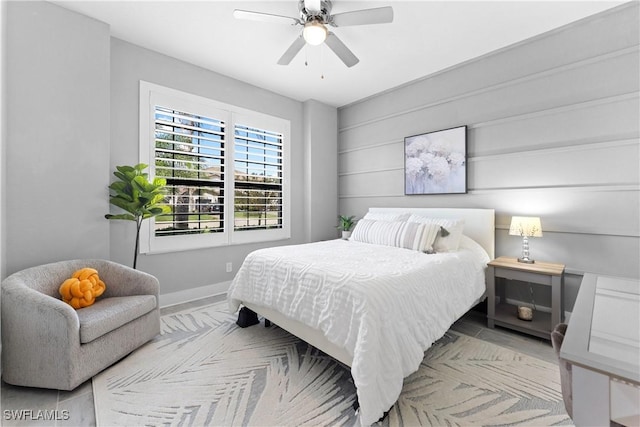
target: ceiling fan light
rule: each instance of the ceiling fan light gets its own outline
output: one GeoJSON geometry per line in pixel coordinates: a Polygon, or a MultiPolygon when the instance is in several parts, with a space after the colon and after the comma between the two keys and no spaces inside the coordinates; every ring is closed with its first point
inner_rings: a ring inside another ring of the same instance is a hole
{"type": "Polygon", "coordinates": [[[326,28],[320,21],[313,20],[306,23],[303,30],[303,36],[305,40],[308,44],[316,46],[323,43],[327,37],[328,33],[326,28]]]}

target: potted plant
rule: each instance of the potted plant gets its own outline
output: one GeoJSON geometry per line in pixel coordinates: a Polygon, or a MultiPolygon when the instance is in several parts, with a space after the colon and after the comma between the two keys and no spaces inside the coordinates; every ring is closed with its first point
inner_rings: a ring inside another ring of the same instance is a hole
{"type": "Polygon", "coordinates": [[[134,166],[117,166],[114,175],[119,179],[108,186],[112,193],[109,200],[111,204],[118,207],[127,212],[123,214],[106,214],[105,219],[128,220],[136,222],[136,234],[133,265],[136,269],[141,223],[145,219],[172,212],[170,207],[160,203],[164,197],[164,189],[166,185],[166,179],[155,177],[151,183],[148,179],[148,174],[142,171],[149,166],[141,163],[134,166]]]}
{"type": "Polygon", "coordinates": [[[339,222],[338,228],[342,233],[342,239],[347,239],[351,236],[352,229],[356,221],[355,216],[349,216],[341,215],[338,216],[339,222]]]}

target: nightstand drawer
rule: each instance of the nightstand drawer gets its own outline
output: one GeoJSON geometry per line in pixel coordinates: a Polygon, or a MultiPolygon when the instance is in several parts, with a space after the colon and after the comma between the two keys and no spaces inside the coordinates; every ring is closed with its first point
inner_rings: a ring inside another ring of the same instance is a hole
{"type": "Polygon", "coordinates": [[[514,280],[534,283],[552,286],[552,277],[547,275],[543,275],[536,273],[524,271],[512,270],[512,269],[496,267],[494,273],[496,278],[504,278],[510,280],[514,280]]]}

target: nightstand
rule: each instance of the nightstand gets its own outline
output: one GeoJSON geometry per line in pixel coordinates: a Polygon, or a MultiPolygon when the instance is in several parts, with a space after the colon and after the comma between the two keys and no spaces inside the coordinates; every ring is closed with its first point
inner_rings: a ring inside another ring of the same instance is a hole
{"type": "Polygon", "coordinates": [[[532,264],[518,262],[516,258],[506,257],[500,257],[488,263],[487,290],[487,311],[488,327],[493,328],[497,325],[550,340],[550,333],[553,327],[562,321],[563,300],[564,265],[560,264],[537,261],[532,264]],[[517,317],[517,306],[507,303],[505,295],[509,282],[513,280],[550,286],[551,296],[551,313],[536,310],[531,321],[522,320],[517,317]],[[495,296],[499,295],[499,302],[495,296]]]}

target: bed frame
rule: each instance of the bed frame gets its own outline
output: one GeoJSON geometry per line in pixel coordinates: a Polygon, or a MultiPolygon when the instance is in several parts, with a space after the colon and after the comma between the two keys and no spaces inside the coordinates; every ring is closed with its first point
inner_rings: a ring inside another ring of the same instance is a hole
{"type": "MultiPolygon", "coordinates": [[[[487,252],[490,258],[494,259],[495,235],[495,213],[493,209],[438,208],[370,208],[368,212],[393,213],[414,213],[436,218],[459,219],[465,219],[464,233],[482,246],[487,252]]],[[[272,322],[342,363],[349,367],[352,366],[353,358],[345,349],[330,342],[326,339],[321,331],[312,328],[300,322],[291,319],[274,310],[248,303],[242,305],[265,319],[265,326],[272,322]]]]}

